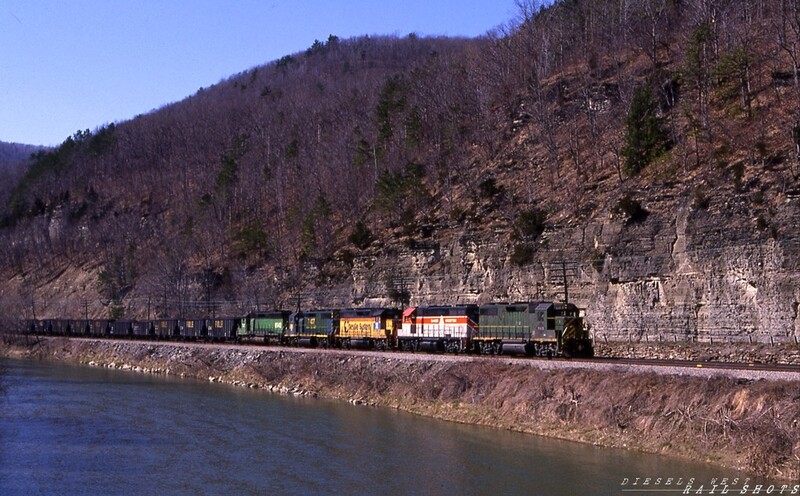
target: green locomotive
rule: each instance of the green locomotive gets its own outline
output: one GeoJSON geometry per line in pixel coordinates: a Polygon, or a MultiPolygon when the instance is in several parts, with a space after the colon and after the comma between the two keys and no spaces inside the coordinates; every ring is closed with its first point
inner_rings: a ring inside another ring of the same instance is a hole
{"type": "Polygon", "coordinates": [[[479,328],[472,339],[473,351],[486,354],[524,354],[530,356],[571,356],[590,357],[594,354],[593,343],[579,310],[574,304],[547,302],[532,302],[507,304],[503,303],[482,305],[479,310],[479,328]]]}

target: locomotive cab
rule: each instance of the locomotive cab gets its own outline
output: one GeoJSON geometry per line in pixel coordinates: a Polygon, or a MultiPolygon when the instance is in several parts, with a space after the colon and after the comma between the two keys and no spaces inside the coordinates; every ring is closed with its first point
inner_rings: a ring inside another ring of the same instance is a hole
{"type": "Polygon", "coordinates": [[[579,308],[573,304],[553,304],[553,316],[548,321],[552,320],[554,329],[556,330],[560,350],[562,355],[568,357],[592,357],[594,354],[593,343],[588,331],[584,325],[583,318],[579,308]]]}

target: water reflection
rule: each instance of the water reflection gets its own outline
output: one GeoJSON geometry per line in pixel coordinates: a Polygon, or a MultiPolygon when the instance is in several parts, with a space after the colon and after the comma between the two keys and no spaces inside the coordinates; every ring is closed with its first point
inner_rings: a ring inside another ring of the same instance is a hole
{"type": "Polygon", "coordinates": [[[10,360],[7,364],[8,392],[0,408],[0,494],[156,494],[445,494],[449,495],[516,494],[542,495],[623,494],[621,481],[638,477],[692,476],[701,479],[738,475],[660,457],[552,440],[491,429],[447,423],[390,410],[359,407],[344,403],[279,396],[264,392],[178,379],[142,375],[126,372],[10,360]]]}

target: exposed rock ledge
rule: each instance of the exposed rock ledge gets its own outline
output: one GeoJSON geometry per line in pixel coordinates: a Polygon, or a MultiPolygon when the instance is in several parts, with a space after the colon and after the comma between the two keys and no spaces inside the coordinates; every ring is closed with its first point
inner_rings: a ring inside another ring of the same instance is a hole
{"type": "Polygon", "coordinates": [[[796,480],[800,477],[800,389],[797,382],[743,380],[727,377],[702,378],[615,370],[601,371],[571,368],[545,369],[499,360],[446,360],[390,354],[309,353],[250,347],[224,347],[132,342],[126,343],[56,339],[5,342],[0,355],[65,361],[141,372],[173,375],[299,395],[308,395],[345,400],[351,403],[389,407],[452,421],[485,425],[605,446],[622,447],[707,462],[771,477],[796,480]]]}
{"type": "Polygon", "coordinates": [[[595,345],[595,351],[598,356],[617,358],[630,358],[718,362],[779,364],[800,366],[800,345],[784,343],[774,345],[763,343],[709,343],[682,341],[674,342],[608,342],[598,341],[595,345]]]}

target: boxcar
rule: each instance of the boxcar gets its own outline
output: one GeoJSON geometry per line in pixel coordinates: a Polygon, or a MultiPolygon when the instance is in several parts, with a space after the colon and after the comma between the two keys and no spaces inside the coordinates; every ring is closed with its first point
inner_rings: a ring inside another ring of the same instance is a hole
{"type": "Polygon", "coordinates": [[[398,332],[398,345],[399,349],[415,351],[417,350],[459,352],[470,349],[471,340],[477,329],[478,309],[476,305],[457,306],[413,307],[408,308],[403,312],[401,328],[398,332]]]}
{"type": "Polygon", "coordinates": [[[237,329],[237,339],[257,339],[262,340],[266,343],[281,343],[284,339],[284,333],[288,329],[291,312],[287,311],[275,311],[271,312],[261,312],[251,313],[242,319],[237,329]]]}
{"type": "Polygon", "coordinates": [[[290,317],[289,327],[285,334],[285,342],[290,345],[311,346],[317,346],[326,347],[332,344],[333,336],[338,332],[339,326],[339,312],[336,310],[312,310],[304,312],[300,311],[292,313],[290,317]]]}
{"type": "Polygon", "coordinates": [[[383,350],[393,348],[396,344],[398,323],[399,324],[400,310],[393,308],[361,308],[340,310],[339,330],[335,337],[336,345],[343,348],[357,347],[383,350]]]}

